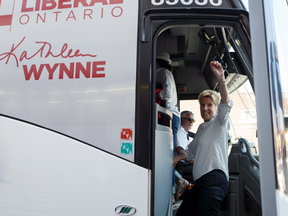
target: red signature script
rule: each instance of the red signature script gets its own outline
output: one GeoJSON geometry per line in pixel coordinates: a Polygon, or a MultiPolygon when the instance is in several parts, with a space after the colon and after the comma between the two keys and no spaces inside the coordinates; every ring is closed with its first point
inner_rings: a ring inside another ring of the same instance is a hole
{"type": "Polygon", "coordinates": [[[0,61],[6,60],[6,64],[8,64],[11,59],[15,59],[17,67],[19,67],[19,62],[20,62],[24,60],[30,60],[37,56],[39,56],[42,58],[46,58],[51,57],[55,58],[60,57],[65,58],[86,57],[96,57],[97,55],[88,54],[84,54],[78,49],[74,51],[73,49],[69,49],[67,43],[64,43],[60,51],[56,53],[57,52],[52,52],[52,45],[48,42],[39,41],[34,43],[41,45],[40,46],[40,48],[35,52],[31,54],[24,50],[21,54],[18,56],[14,53],[20,53],[17,51],[21,48],[19,48],[24,41],[26,37],[23,37],[23,38],[16,46],[13,44],[10,51],[2,53],[0,53],[0,61]]]}

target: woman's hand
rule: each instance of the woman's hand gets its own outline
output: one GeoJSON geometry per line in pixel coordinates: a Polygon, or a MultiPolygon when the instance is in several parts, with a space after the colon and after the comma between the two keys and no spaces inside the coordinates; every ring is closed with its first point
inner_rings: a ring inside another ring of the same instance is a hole
{"type": "Polygon", "coordinates": [[[219,89],[221,97],[221,100],[223,104],[227,104],[230,100],[229,92],[225,81],[225,76],[224,71],[221,64],[217,61],[211,61],[210,64],[211,71],[213,72],[216,77],[217,81],[219,84],[219,89]]]}
{"type": "Polygon", "coordinates": [[[186,159],[186,155],[183,153],[181,153],[181,154],[177,156],[174,158],[173,159],[173,169],[176,167],[177,163],[181,160],[185,160],[186,159]]]}
{"type": "Polygon", "coordinates": [[[218,82],[218,83],[222,83],[225,82],[225,76],[224,71],[221,64],[217,61],[211,61],[210,64],[210,68],[211,70],[214,74],[215,75],[218,82]]]}

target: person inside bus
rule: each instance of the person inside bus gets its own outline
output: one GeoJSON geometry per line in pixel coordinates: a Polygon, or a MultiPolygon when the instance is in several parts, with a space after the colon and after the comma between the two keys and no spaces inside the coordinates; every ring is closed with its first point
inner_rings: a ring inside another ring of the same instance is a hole
{"type": "MultiPolygon", "coordinates": [[[[189,135],[188,131],[192,128],[194,121],[195,123],[194,114],[190,111],[185,110],[187,111],[182,111],[180,116],[181,118],[181,123],[177,133],[175,149],[174,150],[174,157],[180,155],[183,151],[187,149],[190,142],[189,135]]],[[[193,177],[192,173],[194,160],[185,161],[181,160],[177,164],[175,168],[183,177],[184,175],[186,179],[190,181],[193,181],[193,177]]]]}
{"type": "Polygon", "coordinates": [[[214,74],[219,84],[220,96],[217,92],[210,90],[203,91],[198,97],[200,105],[200,112],[204,122],[200,125],[192,142],[188,145],[188,149],[183,151],[181,154],[173,159],[173,163],[174,167],[180,160],[190,160],[194,158],[193,176],[195,181],[194,185],[185,197],[177,213],[177,216],[190,216],[195,215],[204,216],[217,216],[220,209],[220,205],[228,191],[229,172],[228,171],[228,146],[227,141],[228,131],[230,127],[228,119],[233,103],[230,99],[228,90],[225,81],[224,70],[219,62],[211,61],[210,66],[211,70],[214,74]]]}
{"type": "MultiPolygon", "coordinates": [[[[160,83],[162,85],[162,89],[157,93],[156,92],[156,97],[161,99],[162,100],[166,100],[166,109],[170,111],[173,114],[172,119],[173,143],[173,150],[175,149],[176,137],[180,123],[180,114],[178,110],[177,103],[178,102],[177,93],[175,82],[172,72],[171,60],[169,54],[165,52],[160,52],[156,54],[156,83],[160,83]]],[[[173,194],[177,193],[176,192],[175,185],[176,185],[175,178],[175,170],[173,170],[173,194]]]]}
{"type": "Polygon", "coordinates": [[[178,110],[177,103],[178,102],[177,93],[175,82],[172,72],[172,68],[171,63],[170,56],[168,53],[164,52],[159,52],[156,56],[156,82],[161,84],[162,85],[162,89],[158,92],[157,91],[156,97],[162,100],[166,100],[166,109],[170,111],[173,115],[172,123],[173,137],[174,147],[175,145],[177,132],[180,125],[180,114],[178,110]]]}

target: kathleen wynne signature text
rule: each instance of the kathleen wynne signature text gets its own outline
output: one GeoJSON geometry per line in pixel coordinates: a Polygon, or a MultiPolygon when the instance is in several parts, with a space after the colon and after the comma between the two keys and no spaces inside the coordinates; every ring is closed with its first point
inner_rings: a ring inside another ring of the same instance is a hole
{"type": "Polygon", "coordinates": [[[95,57],[98,55],[87,54],[83,54],[78,48],[75,52],[73,49],[69,49],[67,43],[64,43],[60,51],[56,53],[56,51],[52,52],[52,45],[48,42],[39,41],[34,43],[41,45],[40,46],[40,47],[37,51],[32,53],[28,53],[28,51],[24,50],[18,57],[15,53],[21,48],[19,48],[26,38],[24,36],[23,38],[16,46],[13,44],[10,51],[2,53],[0,53],[0,61],[6,60],[5,64],[8,64],[11,59],[14,59],[16,63],[17,67],[19,67],[19,62],[20,62],[24,60],[30,60],[37,56],[39,56],[42,58],[46,58],[51,57],[55,58],[60,57],[65,58],[86,57],[95,57]]]}

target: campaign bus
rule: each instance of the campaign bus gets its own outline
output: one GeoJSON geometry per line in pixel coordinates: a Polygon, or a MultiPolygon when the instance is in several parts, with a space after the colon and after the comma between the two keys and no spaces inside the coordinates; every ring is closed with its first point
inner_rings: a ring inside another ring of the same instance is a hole
{"type": "Polygon", "coordinates": [[[220,61],[225,70],[225,80],[234,103],[230,119],[231,128],[227,142],[229,149],[229,190],[219,212],[219,216],[266,215],[286,215],[288,201],[287,110],[287,67],[284,61],[288,46],[284,36],[288,37],[283,21],[287,18],[287,1],[253,0],[249,1],[233,0],[0,0],[0,214],[4,216],[84,216],[100,215],[171,216],[176,214],[182,200],[172,203],[173,138],[171,125],[172,113],[156,102],[156,52],[166,52],[170,55],[177,92],[179,111],[190,109],[199,120],[195,122],[201,124],[201,116],[195,113],[199,109],[198,94],[206,89],[219,90],[219,84],[211,72],[209,64],[212,60],[220,61]],[[158,120],[164,116],[165,121],[158,120]]]}

